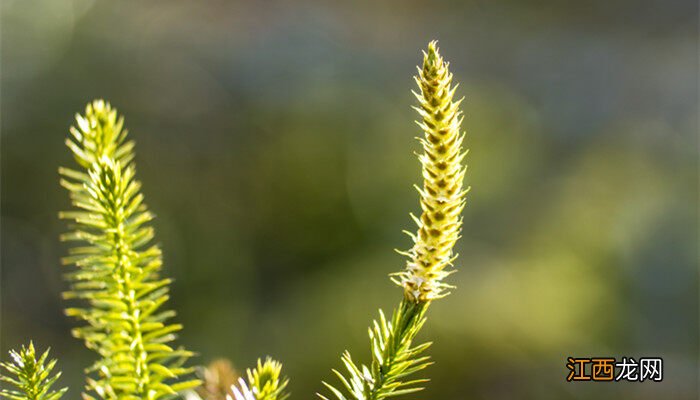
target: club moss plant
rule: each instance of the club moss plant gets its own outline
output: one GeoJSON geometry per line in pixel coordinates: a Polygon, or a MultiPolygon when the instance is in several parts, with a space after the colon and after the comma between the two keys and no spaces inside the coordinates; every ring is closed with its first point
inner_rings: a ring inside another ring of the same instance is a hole
{"type": "Polygon", "coordinates": [[[418,188],[422,212],[420,218],[412,216],[417,226],[417,233],[405,232],[412,238],[413,246],[410,250],[398,252],[408,257],[405,269],[392,275],[392,280],[403,288],[403,299],[388,320],[380,309],[379,317],[369,330],[371,357],[371,365],[357,365],[346,351],[341,358],[347,370],[345,375],[334,369],[343,386],[339,389],[325,382],[326,387],[339,399],[378,400],[422,390],[423,379],[409,379],[413,374],[430,365],[429,357],[422,355],[431,343],[414,345],[413,341],[426,321],[426,313],[431,302],[445,296],[451,286],[443,281],[455,269],[451,269],[455,256],[453,248],[460,234],[462,223],[461,215],[467,190],[462,189],[466,167],[462,164],[467,152],[462,149],[464,134],[460,129],[462,118],[459,106],[462,100],[453,100],[457,87],[452,85],[452,76],[435,43],[431,41],[415,80],[420,92],[413,92],[419,103],[415,108],[421,118],[417,122],[424,135],[419,138],[424,152],[418,156],[422,166],[423,186],[418,188]]]}
{"type": "MultiPolygon", "coordinates": [[[[105,101],[97,100],[88,104],[83,115],[78,115],[66,143],[77,162],[74,168],[60,168],[61,184],[70,194],[73,210],[60,213],[60,217],[69,221],[71,230],[60,238],[74,245],[62,262],[72,268],[65,276],[71,287],[63,296],[70,304],[65,313],[82,321],[72,334],[97,354],[94,364],[86,368],[85,399],[151,400],[177,398],[216,400],[225,397],[231,400],[286,400],[288,379],[281,374],[282,364],[271,359],[261,360],[228,390],[219,387],[221,383],[234,381],[232,369],[227,365],[225,376],[212,370],[201,375],[205,385],[195,390],[203,381],[193,378],[194,369],[186,365],[193,353],[173,344],[182,325],[170,322],[175,312],[166,309],[170,280],[161,276],[162,261],[160,248],[153,244],[154,230],[150,225],[153,215],[148,211],[136,176],[133,141],[128,140],[123,118],[105,101]]],[[[454,270],[454,246],[460,234],[467,190],[463,186],[465,172],[461,113],[448,63],[443,60],[435,42],[430,42],[416,77],[418,124],[422,131],[421,144],[422,186],[417,186],[422,211],[419,218],[411,214],[417,226],[416,233],[406,232],[414,242],[410,250],[398,252],[407,257],[405,269],[391,275],[391,280],[403,289],[402,299],[389,318],[381,311],[369,330],[371,363],[357,365],[347,351],[341,357],[346,373],[333,370],[342,383],[337,387],[324,382],[330,396],[339,399],[378,400],[420,391],[427,380],[413,377],[432,362],[424,353],[430,342],[413,344],[426,319],[426,314],[432,302],[447,295],[452,286],[444,281],[454,270]]],[[[37,359],[32,343],[18,352],[10,351],[12,361],[0,364],[4,371],[0,380],[13,388],[0,391],[1,396],[14,400],[58,400],[67,390],[50,391],[61,372],[51,375],[57,361],[47,361],[48,350],[37,359]]]]}

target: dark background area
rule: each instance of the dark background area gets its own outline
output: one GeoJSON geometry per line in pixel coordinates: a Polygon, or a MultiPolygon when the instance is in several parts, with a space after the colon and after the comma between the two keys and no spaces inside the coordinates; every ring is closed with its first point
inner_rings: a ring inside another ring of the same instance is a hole
{"type": "Polygon", "coordinates": [[[414,229],[408,213],[419,211],[414,185],[420,179],[418,162],[412,76],[429,39],[437,39],[465,98],[470,191],[453,294],[434,305],[422,339],[435,341],[426,392],[405,399],[695,399],[698,394],[698,141],[698,7],[696,1],[558,1],[248,2],[3,0],[2,4],[1,127],[1,355],[32,338],[40,348],[51,346],[76,399],[82,386],[82,370],[95,356],[69,334],[75,322],[63,316],[61,257],[67,248],[56,239],[67,227],[56,216],[70,204],[58,182],[57,167],[73,163],[63,143],[74,116],[93,98],[106,98],[123,113],[137,148],[137,169],[165,256],[165,274],[175,278],[170,304],[185,327],[179,342],[200,353],[198,364],[224,355],[242,369],[268,354],[283,360],[294,398],[310,398],[340,365],[339,356],[346,347],[361,361],[369,359],[366,328],[380,306],[388,311],[402,296],[386,275],[403,268],[404,260],[391,249],[410,247],[401,229],[414,229]],[[664,357],[663,383],[566,383],[566,356],[664,357]]]}

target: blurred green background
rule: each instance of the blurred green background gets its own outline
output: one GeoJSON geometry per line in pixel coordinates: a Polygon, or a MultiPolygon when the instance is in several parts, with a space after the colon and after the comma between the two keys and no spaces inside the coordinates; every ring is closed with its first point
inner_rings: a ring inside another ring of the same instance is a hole
{"type": "Polygon", "coordinates": [[[104,97],[126,115],[126,124],[137,143],[138,170],[165,255],[165,273],[175,278],[171,304],[185,328],[180,342],[199,353],[198,364],[223,355],[243,369],[267,353],[284,361],[294,398],[310,398],[340,365],[339,356],[346,347],[360,360],[368,359],[366,328],[378,308],[391,309],[402,294],[386,276],[404,267],[404,260],[391,249],[410,247],[401,229],[415,229],[407,213],[420,209],[412,184],[419,182],[414,104],[412,76],[428,41],[437,38],[464,96],[471,185],[453,295],[435,304],[422,338],[435,341],[431,352],[436,362],[425,374],[432,379],[425,392],[405,399],[695,399],[698,385],[698,140],[698,4],[692,0],[559,2],[552,0],[508,1],[298,2],[160,1],[140,2],[3,0],[2,5],[2,155],[2,278],[1,354],[31,338],[41,347],[51,346],[77,399],[82,383],[81,370],[94,356],[68,333],[74,322],[62,315],[60,258],[67,250],[56,238],[65,228],[56,213],[69,207],[67,195],[58,185],[57,166],[73,163],[63,141],[75,115],[91,98],[104,97]],[[663,383],[566,383],[566,356],[664,357],[663,383]]]}

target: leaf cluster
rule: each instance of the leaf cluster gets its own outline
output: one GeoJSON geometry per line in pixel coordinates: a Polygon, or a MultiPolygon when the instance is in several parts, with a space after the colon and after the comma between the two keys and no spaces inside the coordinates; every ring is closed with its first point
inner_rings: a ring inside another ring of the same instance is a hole
{"type": "Polygon", "coordinates": [[[285,390],[289,382],[287,378],[281,376],[281,372],[282,364],[269,358],[268,358],[263,362],[259,359],[256,368],[247,370],[247,382],[243,378],[239,378],[238,387],[232,387],[235,400],[283,400],[287,399],[289,395],[285,390]]]}
{"type": "Polygon", "coordinates": [[[11,400],[59,400],[67,390],[67,388],[52,391],[51,389],[61,375],[61,371],[51,375],[57,361],[54,359],[47,362],[50,350],[46,350],[37,360],[34,345],[30,342],[28,346],[24,346],[18,351],[10,351],[11,362],[6,362],[0,363],[0,367],[6,371],[9,375],[0,375],[0,380],[15,387],[17,389],[6,389],[0,390],[0,395],[11,400]]]}
{"type": "MultiPolygon", "coordinates": [[[[346,351],[341,359],[347,371],[345,376],[337,370],[333,370],[340,380],[348,395],[324,381],[325,386],[331,391],[338,400],[379,400],[423,390],[422,384],[427,380],[406,378],[430,365],[429,356],[420,356],[432,343],[428,342],[413,346],[413,341],[425,322],[428,303],[418,303],[405,299],[394,312],[390,320],[386,319],[383,312],[379,311],[380,316],[369,330],[372,360],[369,367],[365,365],[358,366],[352,359],[350,353],[346,351]]],[[[319,394],[322,399],[328,400],[328,398],[319,394]]]]}
{"type": "Polygon", "coordinates": [[[161,249],[153,244],[154,230],[148,223],[154,218],[147,208],[140,190],[141,184],[135,178],[133,142],[127,140],[127,131],[123,129],[123,121],[107,102],[96,101],[87,106],[85,116],[76,116],[77,126],[71,129],[72,138],[66,141],[80,169],[61,168],[61,184],[69,191],[74,210],[61,213],[60,217],[72,221],[72,230],[61,239],[75,244],[63,263],[76,266],[67,276],[71,289],[64,293],[64,298],[80,300],[82,307],[67,308],[66,313],[87,323],[73,330],[74,336],[83,340],[88,348],[95,350],[101,357],[86,371],[96,375],[88,379],[88,389],[105,399],[158,399],[199,384],[196,380],[170,383],[193,371],[183,366],[184,361],[191,356],[192,352],[169,346],[182,326],[167,322],[176,313],[161,308],[168,299],[170,279],[159,277],[162,264],[161,249]]]}

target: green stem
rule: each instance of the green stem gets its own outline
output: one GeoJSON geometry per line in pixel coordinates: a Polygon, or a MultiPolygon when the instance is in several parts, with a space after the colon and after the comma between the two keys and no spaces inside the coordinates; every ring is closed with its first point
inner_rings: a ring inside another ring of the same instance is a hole
{"type": "Polygon", "coordinates": [[[387,386],[395,375],[393,371],[402,354],[409,351],[412,343],[419,331],[425,321],[425,315],[429,306],[429,302],[416,302],[410,299],[404,298],[392,317],[391,326],[391,333],[387,341],[387,345],[383,352],[381,361],[374,359],[373,366],[374,383],[369,389],[367,396],[367,400],[378,400],[380,394],[388,390],[387,386]]]}
{"type": "MultiPolygon", "coordinates": [[[[122,299],[127,309],[127,321],[132,325],[131,337],[135,363],[134,368],[137,383],[136,394],[140,397],[146,399],[152,398],[148,393],[149,373],[147,362],[147,355],[142,338],[142,333],[139,308],[135,296],[135,289],[132,284],[132,277],[128,267],[131,263],[130,255],[133,252],[126,237],[125,230],[124,204],[120,202],[111,202],[113,221],[112,229],[114,233],[114,244],[113,251],[117,261],[117,278],[118,298],[122,299]]],[[[118,194],[115,198],[119,198],[118,194]]]]}

